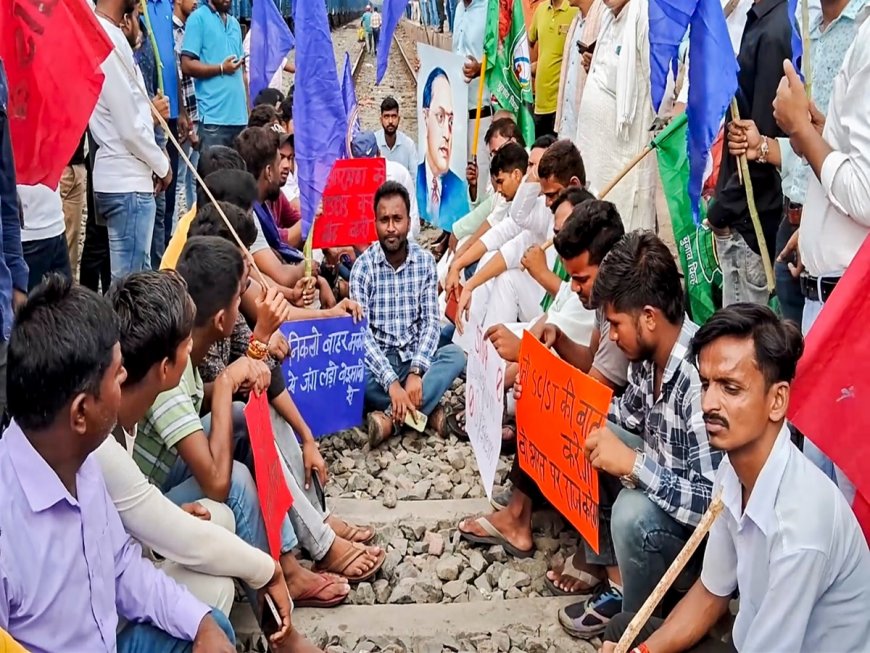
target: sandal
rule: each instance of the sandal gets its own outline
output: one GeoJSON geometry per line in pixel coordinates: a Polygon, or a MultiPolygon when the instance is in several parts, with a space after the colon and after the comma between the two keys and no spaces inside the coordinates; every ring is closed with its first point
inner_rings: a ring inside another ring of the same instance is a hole
{"type": "Polygon", "coordinates": [[[354,576],[345,572],[355,561],[368,552],[367,547],[359,543],[351,542],[351,546],[347,551],[338,561],[334,563],[334,568],[329,570],[323,568],[319,561],[315,566],[315,571],[329,571],[340,574],[346,578],[350,584],[355,584],[366,581],[375,576],[382,566],[387,555],[382,549],[377,557],[374,567],[370,570],[360,575],[354,576]]]}
{"type": "Polygon", "coordinates": [[[466,412],[464,408],[450,412],[446,417],[446,426],[449,433],[453,435],[458,439],[463,440],[468,440],[469,438],[466,431],[466,412]]]}
{"type": "Polygon", "coordinates": [[[498,545],[502,546],[506,552],[514,557],[522,559],[529,558],[534,555],[534,547],[527,550],[520,549],[509,542],[505,536],[485,517],[481,516],[474,519],[478,526],[488,534],[487,536],[481,536],[462,530],[461,526],[458,528],[461,538],[475,544],[498,545]]]}
{"type": "Polygon", "coordinates": [[[565,577],[582,582],[584,586],[578,590],[572,591],[567,591],[562,589],[557,586],[555,581],[546,576],[544,580],[546,586],[554,596],[572,596],[589,595],[602,582],[603,578],[598,577],[586,570],[576,566],[574,560],[577,554],[568,557],[560,571],[552,570],[561,577],[565,577]]]}
{"type": "Polygon", "coordinates": [[[293,603],[295,607],[307,607],[328,608],[337,606],[347,600],[348,594],[327,599],[318,598],[326,589],[339,583],[330,574],[319,574],[320,582],[312,587],[297,598],[293,599],[293,603]]]}
{"type": "Polygon", "coordinates": [[[343,539],[362,544],[367,544],[374,540],[376,534],[374,530],[371,526],[361,526],[352,524],[339,518],[335,517],[334,521],[340,523],[342,528],[336,528],[335,525],[329,524],[337,536],[343,539]]]}

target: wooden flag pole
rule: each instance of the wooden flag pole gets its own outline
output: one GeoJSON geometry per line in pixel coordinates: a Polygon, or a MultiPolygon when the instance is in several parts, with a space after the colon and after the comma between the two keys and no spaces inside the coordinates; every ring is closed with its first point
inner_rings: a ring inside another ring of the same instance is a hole
{"type": "Polygon", "coordinates": [[[801,36],[803,53],[801,63],[801,67],[803,72],[806,92],[809,99],[812,100],[812,70],[811,47],[809,17],[809,9],[808,0],[801,0],[801,36]]]}
{"type": "Polygon", "coordinates": [[[695,530],[646,601],[632,619],[616,646],[614,653],[627,653],[630,649],[632,644],[666,593],[700,545],[724,507],[720,494],[715,497],[701,519],[695,530]]]}
{"type": "Polygon", "coordinates": [[[473,136],[471,157],[476,164],[482,108],[486,74],[487,57],[484,52],[481,62],[480,80],[478,92],[477,106],[473,136]]]}
{"type": "MultiPolygon", "coordinates": [[[[775,289],[775,279],[772,264],[757,209],[752,182],[749,171],[747,158],[745,154],[738,157],[738,167],[742,174],[746,195],[748,207],[764,268],[769,293],[773,293],[775,289]]],[[[732,98],[731,103],[732,118],[740,121],[740,116],[736,98],[732,98]]]]}
{"type": "Polygon", "coordinates": [[[169,140],[177,150],[179,155],[190,172],[212,202],[236,243],[240,247],[243,254],[248,261],[257,279],[262,286],[264,291],[272,285],[258,268],[251,253],[244,244],[218,202],[193,165],[165,120],[148,97],[148,92],[115,47],[113,52],[129,76],[137,85],[138,89],[148,101],[152,112],[169,140]]]}

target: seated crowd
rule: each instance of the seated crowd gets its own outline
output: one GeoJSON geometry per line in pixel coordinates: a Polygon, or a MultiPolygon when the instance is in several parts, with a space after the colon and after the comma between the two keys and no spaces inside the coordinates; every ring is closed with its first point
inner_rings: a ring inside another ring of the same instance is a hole
{"type": "MultiPolygon", "coordinates": [[[[721,496],[725,510],[636,641],[637,651],[862,651],[870,641],[870,551],[845,496],[794,444],[785,416],[803,340],[796,327],[762,306],[737,302],[717,312],[700,328],[689,318],[679,268],[666,243],[650,230],[626,231],[619,209],[588,191],[585,162],[573,142],[544,135],[526,148],[511,117],[498,116],[484,136],[491,153],[488,192],[471,198],[469,214],[454,224],[440,261],[423,246],[412,178],[393,160],[373,203],[377,241],[366,247],[325,249],[311,276],[305,273],[298,189],[294,192],[294,140],[272,105],[262,105],[231,147],[215,145],[201,152],[195,205],[181,218],[157,269],[120,274],[103,297],[57,274],[45,277],[18,311],[8,347],[8,426],[0,443],[0,626],[29,651],[234,651],[234,634],[228,619],[238,581],[259,620],[275,606],[279,622],[269,641],[271,651],[316,651],[292,623],[293,606],[329,608],[347,600],[350,585],[374,578],[386,560],[372,527],[348,522],[329,512],[320,492],[330,473],[281,369],[290,347],[278,327],[293,320],[345,316],[368,320],[364,340],[366,429],[371,450],[423,421],[429,437],[466,436],[464,409],[444,403],[445,394],[466,371],[466,328],[478,325],[506,363],[506,410],[501,416],[503,453],[512,454],[516,439],[515,403],[525,392],[519,365],[521,335],[527,330],[562,360],[614,390],[606,424],[586,439],[585,452],[599,479],[600,539],[546,572],[551,593],[578,597],[556,615],[565,631],[582,639],[601,638],[608,653],[683,548],[715,496],[721,496]],[[278,561],[271,558],[244,409],[249,394],[266,396],[292,506],[282,519],[278,561]],[[735,598],[740,600],[729,643],[708,636],[735,598]]],[[[510,473],[511,491],[493,498],[494,513],[462,519],[456,529],[472,545],[500,545],[512,557],[534,555],[532,515],[549,504],[515,457],[510,473]]],[[[350,144],[353,157],[400,154],[395,135],[399,105],[383,103],[385,135],[362,132],[350,144]]]]}

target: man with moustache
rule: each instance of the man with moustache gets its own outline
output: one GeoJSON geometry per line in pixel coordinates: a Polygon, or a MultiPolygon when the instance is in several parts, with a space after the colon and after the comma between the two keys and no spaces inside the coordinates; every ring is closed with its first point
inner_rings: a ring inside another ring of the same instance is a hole
{"type": "Polygon", "coordinates": [[[589,599],[559,610],[560,624],[572,635],[586,639],[602,634],[611,618],[622,611],[638,611],[692,533],[711,501],[713,480],[723,453],[711,449],[702,415],[700,381],[689,346],[697,327],[685,316],[684,297],[675,260],[665,244],[651,232],[638,231],[628,234],[606,255],[593,286],[592,303],[600,308],[609,325],[609,336],[631,362],[626,390],[611,402],[607,426],[591,433],[586,440],[586,455],[600,475],[600,544],[597,556],[587,551],[586,564],[605,568],[606,578],[589,599]]]}
{"type": "Polygon", "coordinates": [[[401,427],[407,415],[421,413],[428,417],[429,429],[440,435],[444,428],[444,412],[439,403],[444,393],[465,368],[465,356],[461,348],[453,344],[438,348],[440,321],[437,297],[437,275],[434,257],[408,238],[410,227],[410,198],[407,190],[397,182],[387,181],[377,191],[374,199],[375,219],[378,242],[369,247],[356,261],[351,271],[350,284],[351,298],[360,304],[369,321],[365,337],[366,388],[365,403],[371,411],[367,423],[370,445],[375,448],[401,427]]]}
{"type": "MultiPolygon", "coordinates": [[[[728,453],[715,475],[714,494],[721,494],[725,507],[710,531],[700,578],[665,621],[652,618],[632,645],[642,652],[824,651],[865,652],[870,638],[870,552],[852,510],[834,484],[792,444],[786,421],[792,379],[804,345],[795,324],[781,320],[767,307],[743,303],[718,311],[693,337],[689,355],[696,359],[703,387],[702,410],[711,445],[728,453]],[[709,630],[728,611],[731,595],[739,588],[741,605],[732,630],[733,645],[707,637],[709,630]]],[[[623,613],[612,620],[607,629],[601,653],[611,653],[633,615],[623,613]]]]}
{"type": "Polygon", "coordinates": [[[470,209],[466,184],[450,167],[453,145],[453,132],[454,110],[451,84],[446,72],[441,67],[435,67],[426,80],[422,96],[423,115],[426,128],[426,150],[424,158],[417,168],[417,200],[421,219],[439,226],[449,227],[454,221],[467,214],[470,209]]]}

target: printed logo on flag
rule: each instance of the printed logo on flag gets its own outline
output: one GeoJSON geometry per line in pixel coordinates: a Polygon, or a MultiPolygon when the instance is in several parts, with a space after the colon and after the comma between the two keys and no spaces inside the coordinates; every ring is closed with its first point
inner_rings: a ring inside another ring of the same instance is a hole
{"type": "Polygon", "coordinates": [[[511,50],[513,53],[513,73],[517,83],[522,90],[526,90],[531,88],[531,62],[528,41],[525,28],[515,35],[514,41],[511,45],[511,50]]]}

